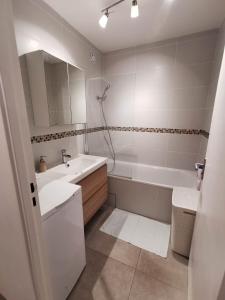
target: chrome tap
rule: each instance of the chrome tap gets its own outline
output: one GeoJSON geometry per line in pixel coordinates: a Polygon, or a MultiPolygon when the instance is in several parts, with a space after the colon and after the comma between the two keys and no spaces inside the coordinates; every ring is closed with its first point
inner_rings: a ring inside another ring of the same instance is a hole
{"type": "Polygon", "coordinates": [[[201,181],[204,177],[205,168],[206,164],[206,159],[204,159],[204,163],[195,163],[195,169],[198,173],[198,175],[201,179],[201,181]]]}
{"type": "Polygon", "coordinates": [[[67,160],[67,159],[71,158],[71,155],[70,155],[66,153],[66,149],[62,149],[61,151],[62,155],[62,163],[63,163],[67,166],[69,166],[67,160]]]}

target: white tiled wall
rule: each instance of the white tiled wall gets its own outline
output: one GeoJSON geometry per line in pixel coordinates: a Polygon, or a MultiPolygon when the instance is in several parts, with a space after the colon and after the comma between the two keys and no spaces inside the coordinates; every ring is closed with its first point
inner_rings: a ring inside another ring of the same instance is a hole
{"type": "Polygon", "coordinates": [[[126,126],[127,122],[132,126],[161,127],[198,129],[202,127],[205,107],[207,103],[206,101],[211,78],[214,55],[216,41],[218,33],[215,31],[205,33],[166,42],[159,45],[152,45],[126,50],[114,52],[104,55],[103,60],[103,69],[105,78],[111,82],[112,87],[107,100],[105,104],[106,110],[110,116],[110,124],[116,126],[126,126]],[[128,116],[132,119],[128,120],[128,116]]]}
{"type": "MultiPolygon", "coordinates": [[[[26,53],[40,49],[44,50],[49,53],[83,69],[87,78],[91,78],[101,76],[101,53],[83,37],[58,16],[41,1],[37,0],[13,0],[13,5],[16,37],[18,50],[18,54],[22,55],[26,53]],[[92,52],[96,58],[96,62],[92,62],[89,57],[92,52]]],[[[37,164],[40,155],[47,155],[47,162],[51,165],[60,160],[60,150],[63,148],[68,149],[68,152],[74,155],[82,150],[82,137],[74,137],[40,144],[33,144],[34,158],[37,164]]],[[[73,125],[61,126],[54,126],[46,129],[40,128],[36,128],[33,124],[33,115],[29,92],[26,88],[27,108],[31,131],[31,135],[39,135],[64,131],[73,129],[78,126],[73,125]]]]}
{"type": "MultiPolygon", "coordinates": [[[[104,104],[108,125],[115,126],[159,127],[187,129],[204,129],[204,125],[208,112],[208,95],[212,80],[212,72],[214,64],[215,48],[218,36],[218,31],[212,31],[145,46],[110,53],[103,56],[103,77],[111,83],[111,88],[108,92],[108,96],[104,104]]],[[[193,169],[194,163],[203,158],[206,144],[201,136],[189,135],[143,133],[125,132],[113,132],[112,136],[118,159],[178,168],[193,169]]],[[[101,146],[93,149],[91,142],[89,150],[101,152],[101,146]]],[[[210,107],[214,106],[210,102],[210,107]]]]}

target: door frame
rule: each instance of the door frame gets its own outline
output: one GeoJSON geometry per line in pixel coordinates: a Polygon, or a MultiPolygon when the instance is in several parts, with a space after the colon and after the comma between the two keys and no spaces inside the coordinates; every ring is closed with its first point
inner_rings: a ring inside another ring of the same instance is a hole
{"type": "Polygon", "coordinates": [[[21,220],[24,228],[24,234],[26,238],[26,246],[29,257],[29,262],[32,278],[37,300],[52,300],[48,267],[42,235],[40,208],[39,205],[37,187],[33,162],[32,145],[31,147],[29,127],[27,117],[25,100],[16,44],[13,20],[12,5],[10,0],[1,0],[0,20],[1,30],[0,41],[1,45],[0,52],[0,87],[3,97],[0,98],[0,103],[4,121],[12,166],[13,170],[21,216],[21,220]],[[35,190],[32,194],[30,184],[34,184],[35,190]],[[37,204],[35,207],[33,204],[33,198],[35,197],[37,204]]]}

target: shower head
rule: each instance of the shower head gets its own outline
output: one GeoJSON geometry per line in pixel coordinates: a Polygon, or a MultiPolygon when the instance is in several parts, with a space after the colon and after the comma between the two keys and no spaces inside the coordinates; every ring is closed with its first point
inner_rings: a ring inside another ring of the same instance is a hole
{"type": "Polygon", "coordinates": [[[97,100],[101,102],[105,101],[107,97],[106,93],[109,89],[110,88],[110,84],[108,83],[105,88],[103,92],[102,96],[97,96],[97,100]]]}

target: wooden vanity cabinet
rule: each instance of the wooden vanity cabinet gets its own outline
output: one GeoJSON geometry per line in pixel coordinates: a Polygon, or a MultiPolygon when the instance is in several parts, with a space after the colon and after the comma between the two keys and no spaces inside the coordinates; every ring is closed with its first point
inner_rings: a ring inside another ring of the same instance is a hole
{"type": "Polygon", "coordinates": [[[95,171],[79,182],[77,184],[81,186],[82,188],[83,213],[84,215],[84,224],[87,224],[93,216],[103,204],[106,201],[107,197],[108,190],[107,175],[107,168],[106,164],[95,171]]]}

